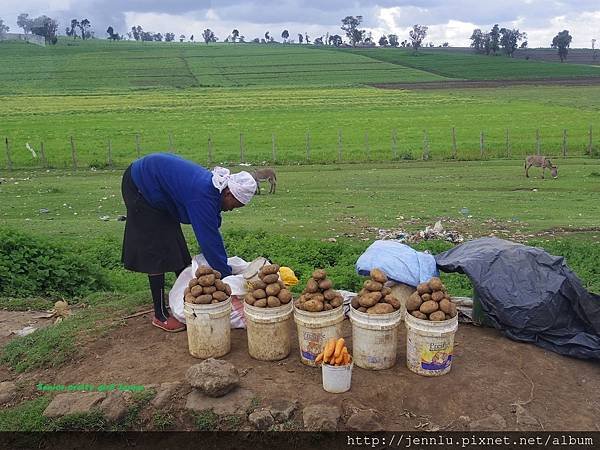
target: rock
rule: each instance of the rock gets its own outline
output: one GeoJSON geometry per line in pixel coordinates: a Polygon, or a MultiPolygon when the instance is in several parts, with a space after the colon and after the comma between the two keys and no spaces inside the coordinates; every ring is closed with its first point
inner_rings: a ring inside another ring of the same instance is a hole
{"type": "Polygon", "coordinates": [[[474,421],[469,424],[469,428],[473,431],[498,431],[502,430],[506,428],[506,422],[504,418],[496,412],[494,414],[479,420],[474,421]]]}
{"type": "Polygon", "coordinates": [[[107,420],[111,422],[115,422],[120,420],[125,417],[128,411],[128,407],[126,402],[121,392],[110,392],[107,396],[101,403],[99,408],[102,413],[107,420]]]}
{"type": "Polygon", "coordinates": [[[254,425],[257,430],[263,430],[261,431],[267,430],[274,425],[274,418],[268,410],[260,410],[254,412],[249,415],[248,420],[254,425]]]}
{"type": "Polygon", "coordinates": [[[225,395],[239,385],[240,380],[238,371],[231,363],[221,360],[210,358],[201,363],[191,366],[186,373],[186,378],[192,387],[198,388],[205,394],[211,397],[219,397],[225,395]]]}
{"type": "Polygon", "coordinates": [[[372,409],[367,409],[365,410],[361,410],[355,413],[347,420],[346,425],[350,431],[383,431],[384,429],[381,423],[381,418],[378,413],[378,412],[372,409]]]}
{"type": "Polygon", "coordinates": [[[529,413],[529,411],[519,404],[516,405],[517,424],[529,426],[540,427],[540,425],[537,419],[529,413]]]}
{"type": "Polygon", "coordinates": [[[177,391],[181,384],[180,382],[170,382],[168,383],[162,383],[157,390],[157,394],[155,398],[151,401],[151,405],[156,408],[163,408],[172,398],[177,391]]]}
{"type": "Polygon", "coordinates": [[[247,410],[251,407],[252,401],[255,397],[254,392],[240,388],[223,397],[217,398],[210,397],[203,394],[194,388],[187,398],[185,408],[189,410],[200,411],[212,409],[215,414],[220,415],[245,415],[247,410]]]}
{"type": "Polygon", "coordinates": [[[43,416],[52,418],[59,417],[69,414],[90,412],[91,409],[99,404],[106,396],[106,392],[70,392],[56,395],[43,412],[43,416]]]}
{"type": "Polygon", "coordinates": [[[120,216],[117,216],[116,220],[119,221],[126,221],[126,216],[122,215],[118,215],[120,216]]]}
{"type": "Polygon", "coordinates": [[[306,429],[310,431],[333,431],[337,430],[338,422],[341,416],[340,407],[321,404],[307,406],[303,410],[303,422],[306,429]]]}
{"type": "Polygon", "coordinates": [[[17,388],[16,383],[9,381],[0,382],[0,405],[10,402],[16,396],[17,388]]]}
{"type": "Polygon", "coordinates": [[[274,419],[278,422],[282,422],[286,421],[290,419],[297,408],[297,404],[298,403],[283,399],[275,399],[269,404],[268,408],[270,413],[274,419]]]}

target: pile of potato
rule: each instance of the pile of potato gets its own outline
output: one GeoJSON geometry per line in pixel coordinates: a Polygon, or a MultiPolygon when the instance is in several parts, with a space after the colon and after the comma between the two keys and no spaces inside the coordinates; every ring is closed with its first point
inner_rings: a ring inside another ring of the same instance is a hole
{"type": "Polygon", "coordinates": [[[325,270],[319,268],[313,272],[312,277],[308,280],[305,288],[302,294],[298,299],[296,303],[296,307],[301,310],[312,312],[318,312],[332,310],[343,305],[343,298],[341,294],[333,289],[333,282],[328,278],[325,270]]]}
{"type": "Polygon", "coordinates": [[[372,314],[388,314],[400,309],[401,305],[400,301],[391,294],[391,288],[383,286],[388,280],[384,272],[377,268],[370,271],[370,280],[365,281],[363,289],[359,292],[357,296],[353,298],[351,303],[352,307],[363,313],[372,314]]]}
{"type": "Polygon", "coordinates": [[[292,294],[286,287],[283,281],[279,280],[279,273],[280,266],[275,264],[263,266],[258,274],[259,280],[251,282],[252,292],[248,292],[245,297],[245,302],[253,306],[262,308],[267,307],[278,307],[282,305],[287,304],[292,300],[292,294]]]}
{"type": "Polygon", "coordinates": [[[442,321],[450,319],[457,315],[457,309],[456,304],[452,302],[447,292],[445,287],[439,278],[433,277],[428,282],[419,284],[416,291],[407,299],[406,306],[407,312],[419,319],[434,321],[442,321]]]}
{"type": "Polygon", "coordinates": [[[221,273],[207,266],[199,266],[195,273],[195,277],[190,280],[189,284],[184,293],[184,300],[189,303],[200,304],[205,304],[218,303],[227,300],[231,294],[231,290],[230,286],[221,280],[221,273]]]}

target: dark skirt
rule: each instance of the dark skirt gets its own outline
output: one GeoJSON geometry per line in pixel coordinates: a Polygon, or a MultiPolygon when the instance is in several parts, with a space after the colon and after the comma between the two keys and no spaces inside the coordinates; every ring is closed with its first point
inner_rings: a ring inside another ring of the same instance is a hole
{"type": "Polygon", "coordinates": [[[191,264],[191,257],[179,221],[175,219],[167,212],[152,207],[144,198],[137,188],[131,176],[131,166],[124,173],[122,181],[122,194],[127,210],[122,253],[122,261],[125,268],[132,271],[153,274],[179,271],[191,264]]]}

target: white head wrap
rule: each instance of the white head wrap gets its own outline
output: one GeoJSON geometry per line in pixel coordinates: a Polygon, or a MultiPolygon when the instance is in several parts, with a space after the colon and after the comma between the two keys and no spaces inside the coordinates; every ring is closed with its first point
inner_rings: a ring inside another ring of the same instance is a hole
{"type": "Polygon", "coordinates": [[[249,203],[256,191],[257,187],[256,182],[250,173],[243,171],[232,175],[229,170],[225,168],[217,166],[212,170],[212,184],[221,192],[227,187],[228,187],[236,199],[245,205],[249,203]]]}

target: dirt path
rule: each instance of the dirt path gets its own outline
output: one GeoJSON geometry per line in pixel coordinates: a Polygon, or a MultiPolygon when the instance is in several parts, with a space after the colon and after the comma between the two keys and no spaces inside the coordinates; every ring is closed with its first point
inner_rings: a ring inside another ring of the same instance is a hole
{"type": "MultiPolygon", "coordinates": [[[[329,394],[322,391],[320,370],[301,365],[298,356],[297,340],[289,358],[279,362],[259,362],[248,357],[245,330],[232,330],[232,351],[224,359],[232,362],[243,373],[242,386],[252,390],[261,401],[279,398],[297,400],[303,405],[318,403],[341,404],[346,398],[382,412],[386,429],[413,429],[420,424],[429,423],[425,428],[464,429],[469,422],[463,416],[476,420],[498,413],[505,419],[507,429],[600,430],[600,381],[598,364],[560,356],[530,345],[517,343],[503,337],[495,330],[461,325],[456,336],[455,362],[449,375],[437,378],[421,377],[410,372],[405,365],[405,332],[402,324],[397,365],[392,369],[376,372],[355,368],[351,392],[339,395],[329,394]],[[532,399],[524,408],[540,422],[537,426],[517,425],[514,402],[525,402],[532,399]]],[[[19,379],[32,387],[38,382],[64,384],[78,383],[95,384],[109,383],[150,384],[183,380],[187,367],[199,361],[188,354],[186,333],[168,334],[150,326],[149,317],[143,316],[128,320],[126,325],[84,346],[82,358],[56,370],[45,370],[19,376],[1,367],[0,380],[19,379]]],[[[345,334],[351,344],[351,325],[345,321],[345,334]]],[[[176,406],[183,408],[184,399],[176,406]]]]}
{"type": "Polygon", "coordinates": [[[424,89],[460,89],[483,88],[492,88],[525,85],[564,86],[577,86],[600,85],[600,77],[587,77],[585,78],[574,78],[562,79],[558,78],[552,79],[525,79],[503,80],[480,80],[476,81],[470,80],[435,81],[415,83],[387,83],[369,84],[371,86],[382,89],[409,89],[413,90],[424,89]]]}

